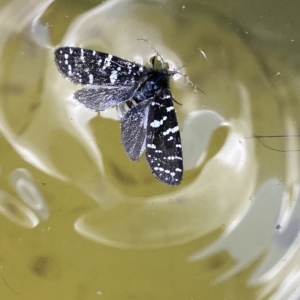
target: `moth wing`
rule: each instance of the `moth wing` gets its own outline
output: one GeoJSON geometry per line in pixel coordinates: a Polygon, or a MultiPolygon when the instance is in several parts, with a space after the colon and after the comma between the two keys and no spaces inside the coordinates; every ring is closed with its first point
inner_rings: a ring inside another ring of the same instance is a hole
{"type": "Polygon", "coordinates": [[[108,54],[78,47],[60,47],[55,50],[55,61],[58,69],[66,78],[75,83],[80,84],[106,85],[119,86],[127,85],[140,80],[146,75],[149,69],[139,64],[131,62],[115,56],[108,54]]]}
{"type": "Polygon", "coordinates": [[[138,87],[138,82],[129,86],[88,86],[75,92],[73,97],[86,106],[86,107],[96,111],[102,111],[126,101],[130,100],[133,96],[138,87]]]}
{"type": "Polygon", "coordinates": [[[147,123],[150,100],[146,100],[139,103],[128,111],[124,115],[121,120],[121,135],[122,143],[126,152],[130,159],[134,161],[138,159],[145,149],[145,142],[147,130],[147,123]]]}
{"type": "Polygon", "coordinates": [[[160,180],[165,183],[172,186],[179,185],[182,179],[183,166],[181,140],[179,128],[173,103],[173,99],[170,91],[168,88],[164,88],[151,102],[149,105],[148,119],[146,143],[146,157],[153,174],[160,180]]]}

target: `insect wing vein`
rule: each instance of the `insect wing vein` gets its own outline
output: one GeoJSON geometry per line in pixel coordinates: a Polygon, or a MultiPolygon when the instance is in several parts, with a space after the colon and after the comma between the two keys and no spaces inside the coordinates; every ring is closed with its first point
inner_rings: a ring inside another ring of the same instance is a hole
{"type": "Polygon", "coordinates": [[[96,111],[102,111],[121,103],[131,99],[134,93],[138,87],[138,83],[130,86],[120,86],[116,87],[108,86],[98,86],[96,85],[92,86],[88,86],[75,92],[73,97],[76,99],[87,107],[96,111]]]}
{"type": "Polygon", "coordinates": [[[145,148],[145,141],[146,135],[148,114],[149,108],[149,104],[151,100],[147,100],[142,102],[141,102],[129,110],[125,114],[121,120],[121,133],[122,143],[127,154],[131,160],[138,160],[145,148]]]}
{"type": "Polygon", "coordinates": [[[153,173],[160,180],[169,185],[179,185],[182,179],[183,168],[181,139],[172,96],[168,88],[164,88],[151,102],[149,106],[148,120],[146,144],[146,157],[153,173]]]}

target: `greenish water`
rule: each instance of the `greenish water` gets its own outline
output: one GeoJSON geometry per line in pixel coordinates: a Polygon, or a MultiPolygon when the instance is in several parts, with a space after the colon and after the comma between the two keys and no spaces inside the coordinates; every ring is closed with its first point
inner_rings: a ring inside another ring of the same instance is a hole
{"type": "Polygon", "coordinates": [[[297,38],[300,25],[296,3],[239,1],[160,1],[44,1],[30,0],[25,3],[17,0],[2,2],[0,10],[0,63],[0,175],[0,299],[88,299],[157,299],[228,299],[298,299],[299,247],[298,234],[300,230],[299,185],[299,42],[297,38]],[[100,113],[88,110],[73,99],[73,92],[79,88],[63,78],[56,69],[53,52],[58,45],[87,47],[148,65],[153,52],[147,43],[137,42],[138,38],[147,38],[170,65],[188,76],[204,93],[198,92],[182,77],[171,79],[172,95],[183,106],[175,105],[181,130],[185,171],[182,184],[175,188],[167,187],[153,177],[143,155],[137,163],[128,159],[120,142],[120,127],[114,108],[100,113]]]}

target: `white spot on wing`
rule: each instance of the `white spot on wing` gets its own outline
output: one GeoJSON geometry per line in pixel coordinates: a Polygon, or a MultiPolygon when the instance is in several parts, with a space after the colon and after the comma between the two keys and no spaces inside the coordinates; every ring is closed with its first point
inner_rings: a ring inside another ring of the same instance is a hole
{"type": "Polygon", "coordinates": [[[149,148],[156,149],[156,146],[153,144],[147,144],[148,149],[149,148]]]}
{"type": "Polygon", "coordinates": [[[68,75],[71,76],[72,76],[72,67],[69,63],[68,68],[68,75]]]}
{"type": "Polygon", "coordinates": [[[170,128],[164,132],[163,131],[163,135],[167,135],[172,132],[173,133],[174,133],[178,131],[179,131],[179,127],[177,126],[173,127],[175,128],[170,128]]]}
{"type": "Polygon", "coordinates": [[[89,74],[89,83],[92,84],[93,84],[94,80],[94,78],[93,74],[89,74]]]}
{"type": "Polygon", "coordinates": [[[110,54],[105,58],[103,69],[104,70],[109,67],[110,67],[111,63],[111,60],[113,56],[110,54]]]}
{"type": "Polygon", "coordinates": [[[158,128],[161,124],[160,121],[154,120],[154,121],[150,123],[150,126],[154,128],[158,128]]]}
{"type": "Polygon", "coordinates": [[[156,128],[160,127],[167,118],[165,115],[162,120],[158,121],[159,120],[155,120],[152,122],[150,124],[151,127],[156,128]]]}
{"type": "Polygon", "coordinates": [[[118,75],[118,72],[115,70],[113,70],[110,76],[110,81],[113,85],[117,79],[118,75]]]}
{"type": "Polygon", "coordinates": [[[81,54],[80,59],[83,63],[85,60],[84,55],[84,51],[81,47],[81,54]]]}

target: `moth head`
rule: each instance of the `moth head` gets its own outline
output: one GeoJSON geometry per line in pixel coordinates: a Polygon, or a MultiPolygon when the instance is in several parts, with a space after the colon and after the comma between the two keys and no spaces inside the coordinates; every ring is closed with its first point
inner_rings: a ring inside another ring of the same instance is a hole
{"type": "Polygon", "coordinates": [[[169,65],[168,63],[164,61],[162,57],[157,55],[155,55],[150,58],[150,62],[153,69],[158,70],[167,69],[167,70],[169,69],[169,65]]]}

